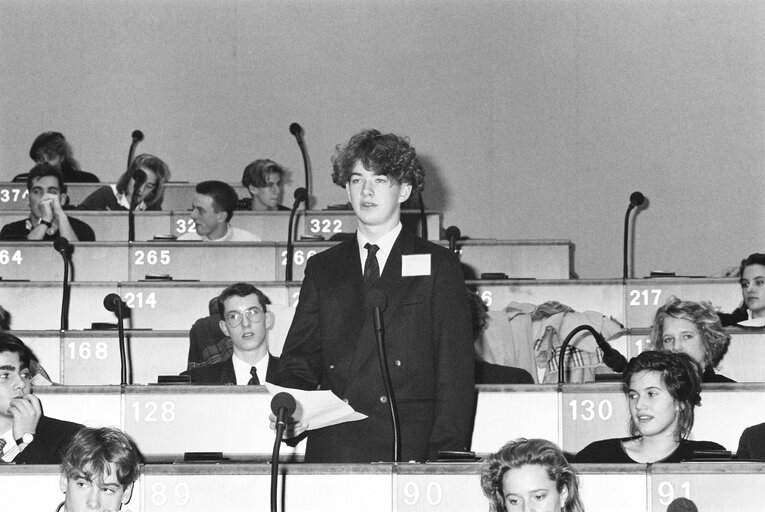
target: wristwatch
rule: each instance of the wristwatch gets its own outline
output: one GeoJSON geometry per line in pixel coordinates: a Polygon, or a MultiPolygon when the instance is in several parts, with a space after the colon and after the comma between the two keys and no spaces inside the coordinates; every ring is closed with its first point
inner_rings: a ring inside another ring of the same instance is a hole
{"type": "Polygon", "coordinates": [[[33,442],[34,438],[34,434],[28,432],[23,434],[21,438],[15,440],[16,444],[18,445],[23,444],[27,444],[27,445],[33,442]]]}
{"type": "Polygon", "coordinates": [[[38,224],[40,224],[44,225],[48,228],[51,228],[52,226],[52,222],[41,218],[38,224]]]}

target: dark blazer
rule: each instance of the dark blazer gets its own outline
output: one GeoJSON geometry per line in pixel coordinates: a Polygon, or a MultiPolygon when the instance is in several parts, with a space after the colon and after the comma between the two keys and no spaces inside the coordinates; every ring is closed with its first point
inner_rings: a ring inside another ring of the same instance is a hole
{"type": "Polygon", "coordinates": [[[737,453],[737,459],[742,460],[765,460],[765,423],[747,427],[743,432],[740,438],[737,453]]]}
{"type": "Polygon", "coordinates": [[[47,417],[43,415],[38,423],[33,442],[28,445],[13,461],[19,464],[59,464],[66,444],[84,425],[47,417]]]}
{"type": "MultiPolygon", "coordinates": [[[[236,377],[232,360],[230,358],[224,361],[207,365],[194,367],[181,373],[181,375],[190,375],[192,384],[213,385],[236,385],[236,377]]],[[[269,359],[267,373],[265,380],[259,375],[262,384],[266,381],[270,382],[276,370],[278,359],[269,354],[269,359]]]]}
{"type": "MultiPolygon", "coordinates": [[[[434,459],[438,450],[465,450],[469,447],[474,399],[474,357],[467,292],[457,258],[446,249],[402,231],[394,245],[376,287],[388,298],[383,315],[386,353],[401,425],[403,461],[434,459]],[[402,255],[429,254],[431,267],[429,275],[402,277],[402,255]]],[[[376,347],[371,308],[365,303],[362,271],[356,237],[309,258],[296,312],[281,355],[273,384],[303,389],[329,389],[359,412],[368,415],[367,419],[309,431],[305,462],[367,462],[393,459],[392,427],[376,347]]]]}

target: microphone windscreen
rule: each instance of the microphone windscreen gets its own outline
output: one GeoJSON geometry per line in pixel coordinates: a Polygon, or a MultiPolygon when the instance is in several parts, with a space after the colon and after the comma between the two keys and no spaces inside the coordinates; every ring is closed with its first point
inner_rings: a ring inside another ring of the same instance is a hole
{"type": "Polygon", "coordinates": [[[57,252],[62,253],[67,252],[71,247],[69,242],[67,238],[60,236],[55,239],[53,243],[54,247],[57,252]]]}
{"type": "Polygon", "coordinates": [[[460,229],[456,226],[451,226],[446,229],[445,233],[446,237],[449,240],[454,239],[458,239],[462,236],[461,235],[460,229]]]}
{"type": "Polygon", "coordinates": [[[387,308],[388,302],[386,295],[380,291],[376,289],[371,289],[367,294],[367,302],[368,306],[372,309],[379,308],[382,312],[387,308]]]}
{"type": "Polygon", "coordinates": [[[307,201],[308,197],[308,194],[306,188],[302,187],[298,187],[294,192],[294,197],[295,201],[303,202],[307,201]]]}
{"type": "Polygon", "coordinates": [[[667,508],[667,512],[698,512],[698,508],[693,501],[683,497],[679,497],[681,498],[677,498],[670,503],[667,508]]]}
{"type": "Polygon", "coordinates": [[[302,135],[303,130],[299,123],[294,122],[290,124],[289,128],[290,132],[293,136],[298,137],[302,135]]]}
{"type": "Polygon", "coordinates": [[[634,191],[630,196],[630,204],[633,206],[640,206],[644,203],[645,199],[645,197],[641,192],[637,191],[634,191]]]}
{"type": "Polygon", "coordinates": [[[291,416],[295,411],[297,406],[295,398],[291,394],[284,392],[280,392],[275,395],[272,399],[271,404],[271,409],[273,414],[277,415],[280,408],[284,407],[287,412],[287,416],[291,416]]]}
{"type": "Polygon", "coordinates": [[[134,130],[132,133],[132,138],[134,142],[141,142],[144,138],[144,134],[139,130],[134,130]]]}
{"type": "Polygon", "coordinates": [[[110,293],[104,299],[103,303],[106,310],[116,313],[118,309],[121,302],[121,298],[118,294],[110,293]]]}

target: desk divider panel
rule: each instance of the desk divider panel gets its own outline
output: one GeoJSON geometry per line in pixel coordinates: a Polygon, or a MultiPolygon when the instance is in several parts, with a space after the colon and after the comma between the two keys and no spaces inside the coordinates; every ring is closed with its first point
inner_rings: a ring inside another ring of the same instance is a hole
{"type": "Polygon", "coordinates": [[[653,278],[655,279],[628,280],[624,294],[626,318],[626,325],[632,328],[649,327],[653,324],[653,320],[657,309],[666,303],[667,299],[673,295],[683,300],[711,302],[713,306],[724,312],[730,312],[741,304],[742,298],[739,284],[735,279],[729,278],[653,278]]]}

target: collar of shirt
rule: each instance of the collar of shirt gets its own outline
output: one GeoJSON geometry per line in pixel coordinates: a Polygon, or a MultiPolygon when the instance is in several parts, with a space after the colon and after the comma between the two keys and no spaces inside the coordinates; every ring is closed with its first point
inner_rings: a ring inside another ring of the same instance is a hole
{"type": "Polygon", "coordinates": [[[212,240],[206,235],[200,235],[200,239],[204,241],[213,242],[226,242],[231,241],[234,234],[233,230],[229,224],[226,225],[227,230],[224,236],[218,239],[212,240]]]}
{"type": "MultiPolygon", "coordinates": [[[[253,365],[243,361],[234,354],[232,357],[232,361],[236,377],[236,385],[246,385],[249,381],[251,377],[250,370],[253,365]]],[[[264,357],[254,365],[256,369],[261,384],[265,384],[266,380],[269,357],[267,352],[264,357]]]]}
{"type": "Polygon", "coordinates": [[[359,255],[361,264],[362,272],[364,268],[368,252],[365,247],[366,242],[378,245],[379,249],[376,254],[381,276],[383,272],[388,258],[392,250],[392,248],[402,229],[402,224],[399,222],[396,227],[376,241],[368,240],[360,231],[356,231],[359,250],[359,255]]]}
{"type": "MultiPolygon", "coordinates": [[[[119,205],[123,207],[128,210],[130,209],[130,203],[128,198],[126,194],[121,193],[117,191],[116,184],[109,185],[112,190],[119,205]]],[[[136,206],[135,211],[142,211],[146,209],[145,203],[142,200],[141,203],[136,206]]]]}

